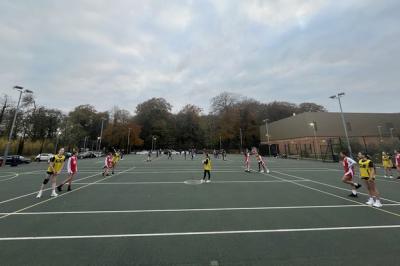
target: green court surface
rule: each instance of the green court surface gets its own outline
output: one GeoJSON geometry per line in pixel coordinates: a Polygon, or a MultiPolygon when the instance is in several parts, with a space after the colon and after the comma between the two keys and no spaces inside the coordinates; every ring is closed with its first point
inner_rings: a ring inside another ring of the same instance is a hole
{"type": "MultiPolygon", "coordinates": [[[[50,198],[50,190],[45,191],[41,199],[35,198],[46,168],[46,163],[34,163],[14,168],[8,167],[0,169],[0,265],[240,265],[399,265],[400,253],[400,182],[379,177],[377,183],[383,199],[384,208],[378,209],[365,205],[367,199],[365,187],[360,188],[361,195],[356,199],[348,197],[349,188],[341,182],[342,169],[339,164],[283,159],[267,159],[271,174],[258,173],[254,158],[251,173],[244,173],[243,158],[237,155],[228,156],[228,161],[213,159],[212,183],[198,184],[202,176],[202,154],[191,161],[177,155],[171,161],[165,156],[156,158],[150,163],[145,162],[145,156],[131,155],[120,161],[116,174],[105,178],[100,175],[103,159],[79,160],[79,173],[74,183],[72,192],[61,192],[57,198],[50,198]]],[[[63,180],[66,175],[64,171],[58,181],[63,180]]]]}

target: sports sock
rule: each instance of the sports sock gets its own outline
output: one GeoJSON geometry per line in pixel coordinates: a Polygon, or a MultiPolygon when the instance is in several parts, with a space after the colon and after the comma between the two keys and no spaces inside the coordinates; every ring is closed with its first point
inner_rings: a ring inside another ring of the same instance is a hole
{"type": "Polygon", "coordinates": [[[357,191],[354,189],[352,189],[352,193],[353,195],[357,195],[357,191]]]}

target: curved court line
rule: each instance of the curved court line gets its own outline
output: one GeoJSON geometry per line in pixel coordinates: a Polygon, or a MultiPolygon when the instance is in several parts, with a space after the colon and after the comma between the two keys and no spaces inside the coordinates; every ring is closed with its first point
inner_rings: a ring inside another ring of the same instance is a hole
{"type": "Polygon", "coordinates": [[[306,228],[290,228],[276,229],[254,230],[221,231],[211,231],[189,232],[181,232],[159,233],[147,233],[125,234],[94,235],[81,235],[53,236],[19,237],[4,237],[0,238],[0,241],[37,240],[49,240],[72,239],[85,239],[108,238],[122,238],[145,237],[155,237],[178,236],[208,235],[217,235],[240,234],[274,233],[308,232],[317,231],[340,231],[361,230],[365,230],[388,229],[400,228],[400,225],[396,224],[394,225],[363,226],[337,227],[328,227],[306,228]]]}

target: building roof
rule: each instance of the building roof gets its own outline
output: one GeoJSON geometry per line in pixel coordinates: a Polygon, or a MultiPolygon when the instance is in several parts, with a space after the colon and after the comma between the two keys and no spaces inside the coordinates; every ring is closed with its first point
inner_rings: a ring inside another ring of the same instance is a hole
{"type": "MultiPolygon", "coordinates": [[[[314,137],[314,134],[319,137],[341,137],[345,135],[340,113],[334,112],[307,112],[277,121],[268,124],[269,130],[270,141],[279,140],[292,139],[304,137],[314,137]],[[316,125],[316,130],[314,133],[313,123],[316,125]]],[[[396,137],[400,135],[400,113],[343,113],[347,124],[348,133],[350,137],[362,137],[379,136],[379,126],[383,137],[387,137],[392,134],[396,137]]],[[[263,124],[260,129],[261,142],[266,142],[266,128],[263,124]]]]}

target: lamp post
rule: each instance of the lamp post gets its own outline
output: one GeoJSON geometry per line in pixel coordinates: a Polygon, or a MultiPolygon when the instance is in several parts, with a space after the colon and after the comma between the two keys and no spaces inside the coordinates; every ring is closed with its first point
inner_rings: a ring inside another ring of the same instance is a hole
{"type": "Polygon", "coordinates": [[[269,128],[268,123],[269,119],[264,119],[263,122],[265,122],[266,126],[266,134],[268,146],[268,150],[269,152],[268,156],[271,156],[270,138],[269,132],[269,128]]]}
{"type": "Polygon", "coordinates": [[[378,125],[380,126],[377,126],[379,134],[380,142],[382,143],[383,142],[382,131],[382,126],[378,125]]]}
{"type": "Polygon", "coordinates": [[[86,151],[87,135],[86,137],[85,135],[84,142],[84,151],[86,151]]]}
{"type": "Polygon", "coordinates": [[[56,141],[55,150],[54,154],[58,154],[57,153],[59,142],[59,138],[61,134],[62,134],[60,129],[58,127],[56,134],[56,141]]]}
{"type": "Polygon", "coordinates": [[[240,127],[240,154],[242,154],[242,143],[243,145],[242,136],[242,130],[240,127]]]}
{"type": "Polygon", "coordinates": [[[393,135],[394,128],[390,128],[390,132],[391,140],[394,141],[394,133],[393,135]]]}
{"type": "Polygon", "coordinates": [[[107,119],[105,118],[101,118],[102,121],[101,126],[101,130],[99,140],[99,150],[101,150],[102,138],[103,133],[104,121],[107,119]]]}
{"type": "Polygon", "coordinates": [[[127,154],[130,154],[130,136],[131,128],[128,128],[128,132],[127,147],[127,154]]]}
{"type": "Polygon", "coordinates": [[[5,147],[3,159],[3,164],[5,165],[7,159],[9,148],[14,130],[16,119],[18,113],[21,100],[22,96],[23,93],[27,93],[29,94],[33,93],[33,91],[26,89],[20,86],[14,86],[13,88],[19,91],[19,94],[20,92],[18,103],[15,112],[12,124],[9,135],[8,141],[5,147]]]}
{"type": "Polygon", "coordinates": [[[348,149],[350,157],[352,157],[352,151],[350,143],[348,134],[347,127],[344,115],[341,103],[341,99],[345,94],[346,93],[342,92],[337,94],[329,97],[332,99],[337,99],[339,104],[341,116],[341,118],[344,130],[346,138],[348,149]]]}
{"type": "Polygon", "coordinates": [[[313,144],[314,148],[315,158],[317,158],[320,156],[317,156],[317,152],[316,148],[317,138],[316,132],[317,130],[316,128],[317,126],[315,121],[312,122],[308,124],[313,128],[314,138],[314,146],[313,144]]]}

